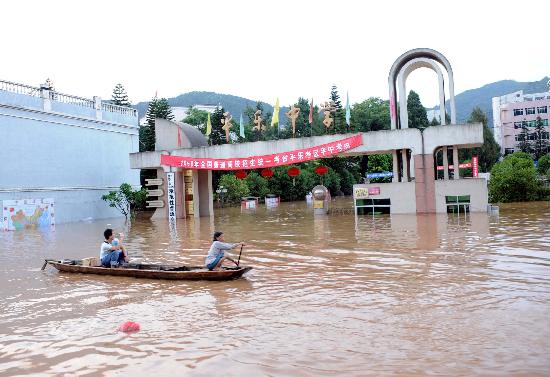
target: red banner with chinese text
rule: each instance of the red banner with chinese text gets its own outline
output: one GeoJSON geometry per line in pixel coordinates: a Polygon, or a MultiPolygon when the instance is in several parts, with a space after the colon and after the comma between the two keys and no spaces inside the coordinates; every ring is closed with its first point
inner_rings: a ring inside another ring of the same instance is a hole
{"type": "Polygon", "coordinates": [[[187,169],[210,170],[233,170],[254,169],[272,167],[287,165],[333,156],[355,148],[362,145],[362,138],[361,133],[357,135],[336,141],[324,144],[314,147],[274,154],[255,156],[240,158],[219,159],[186,157],[182,156],[161,155],[161,165],[166,166],[180,167],[187,169]]]}

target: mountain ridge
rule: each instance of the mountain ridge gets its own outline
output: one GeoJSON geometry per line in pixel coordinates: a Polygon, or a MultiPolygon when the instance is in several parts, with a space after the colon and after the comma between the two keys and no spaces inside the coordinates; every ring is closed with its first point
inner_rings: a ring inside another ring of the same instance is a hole
{"type": "MultiPolygon", "coordinates": [[[[465,123],[474,107],[478,106],[486,113],[488,120],[488,126],[493,128],[492,102],[492,98],[514,92],[519,90],[523,90],[525,94],[544,92],[548,91],[547,83],[550,77],[546,76],[540,80],[528,82],[520,82],[513,80],[502,80],[484,85],[478,88],[470,89],[455,95],[455,99],[457,112],[457,123],[465,123]]],[[[219,105],[232,114],[236,120],[247,106],[255,107],[257,102],[260,102],[264,108],[264,114],[273,112],[273,105],[260,101],[256,101],[235,95],[204,91],[192,91],[167,99],[171,106],[176,106],[189,107],[195,105],[219,105]]],[[[150,101],[144,101],[131,106],[137,109],[140,119],[145,115],[150,101]]],[[[280,107],[282,113],[287,111],[289,107],[280,107]]],[[[426,110],[434,110],[439,109],[439,105],[426,110]]],[[[285,117],[281,114],[281,123],[285,123],[285,117]]],[[[448,99],[445,106],[449,109],[448,99]]]]}

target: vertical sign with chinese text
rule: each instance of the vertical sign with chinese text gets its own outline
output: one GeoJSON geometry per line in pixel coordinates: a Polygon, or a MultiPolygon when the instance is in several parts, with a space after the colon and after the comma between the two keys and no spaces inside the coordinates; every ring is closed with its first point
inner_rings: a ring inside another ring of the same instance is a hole
{"type": "Polygon", "coordinates": [[[478,158],[477,156],[473,156],[472,159],[472,167],[473,177],[476,178],[478,177],[478,158]]]}
{"type": "Polygon", "coordinates": [[[167,179],[167,188],[168,210],[168,216],[170,224],[176,224],[176,206],[175,183],[175,173],[171,172],[166,173],[167,179]]]}

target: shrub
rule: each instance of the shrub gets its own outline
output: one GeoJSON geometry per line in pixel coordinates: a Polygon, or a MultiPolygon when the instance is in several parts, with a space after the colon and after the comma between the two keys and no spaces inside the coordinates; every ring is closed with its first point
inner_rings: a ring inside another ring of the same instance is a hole
{"type": "Polygon", "coordinates": [[[126,183],[122,183],[118,191],[111,191],[107,194],[102,196],[101,199],[107,202],[109,206],[117,209],[125,216],[126,220],[129,217],[134,218],[137,211],[144,209],[147,196],[147,190],[143,188],[137,191],[133,190],[130,184],[126,183]]]}
{"type": "Polygon", "coordinates": [[[227,193],[224,198],[227,202],[235,204],[240,203],[242,197],[249,196],[250,192],[249,188],[245,180],[241,180],[236,178],[234,174],[226,174],[221,177],[219,181],[219,186],[222,186],[227,189],[227,193]]]}
{"type": "Polygon", "coordinates": [[[543,175],[548,172],[548,171],[550,168],[550,154],[546,154],[538,160],[538,170],[539,174],[543,175]]]}
{"type": "Polygon", "coordinates": [[[491,171],[491,178],[489,182],[489,197],[490,201],[495,202],[531,201],[540,199],[542,192],[542,183],[539,179],[531,157],[527,154],[522,152],[516,152],[506,156],[504,160],[494,165],[491,171]]]}

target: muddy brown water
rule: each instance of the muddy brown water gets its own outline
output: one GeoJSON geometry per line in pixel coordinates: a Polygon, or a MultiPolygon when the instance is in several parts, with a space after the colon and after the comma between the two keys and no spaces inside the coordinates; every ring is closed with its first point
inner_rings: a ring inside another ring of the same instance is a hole
{"type": "MultiPolygon", "coordinates": [[[[284,203],[277,209],[242,213],[237,207],[217,210],[215,219],[178,221],[176,233],[170,233],[166,221],[138,220],[127,230],[120,219],[58,225],[54,232],[35,230],[0,233],[0,375],[133,375],[249,376],[482,375],[550,375],[550,203],[511,204],[501,207],[499,217],[484,214],[454,215],[403,215],[314,217],[304,203],[284,203]],[[213,230],[224,230],[227,241],[247,241],[241,263],[255,268],[242,279],[226,282],[157,281],[60,273],[50,267],[40,270],[44,258],[79,258],[98,255],[103,230],[108,224],[127,233],[126,245],[131,255],[145,260],[193,265],[202,264],[213,230]],[[140,323],[142,331],[129,335],[117,332],[117,326],[128,319],[140,323]]],[[[350,206],[350,201],[335,201],[335,205],[350,206]]]]}

